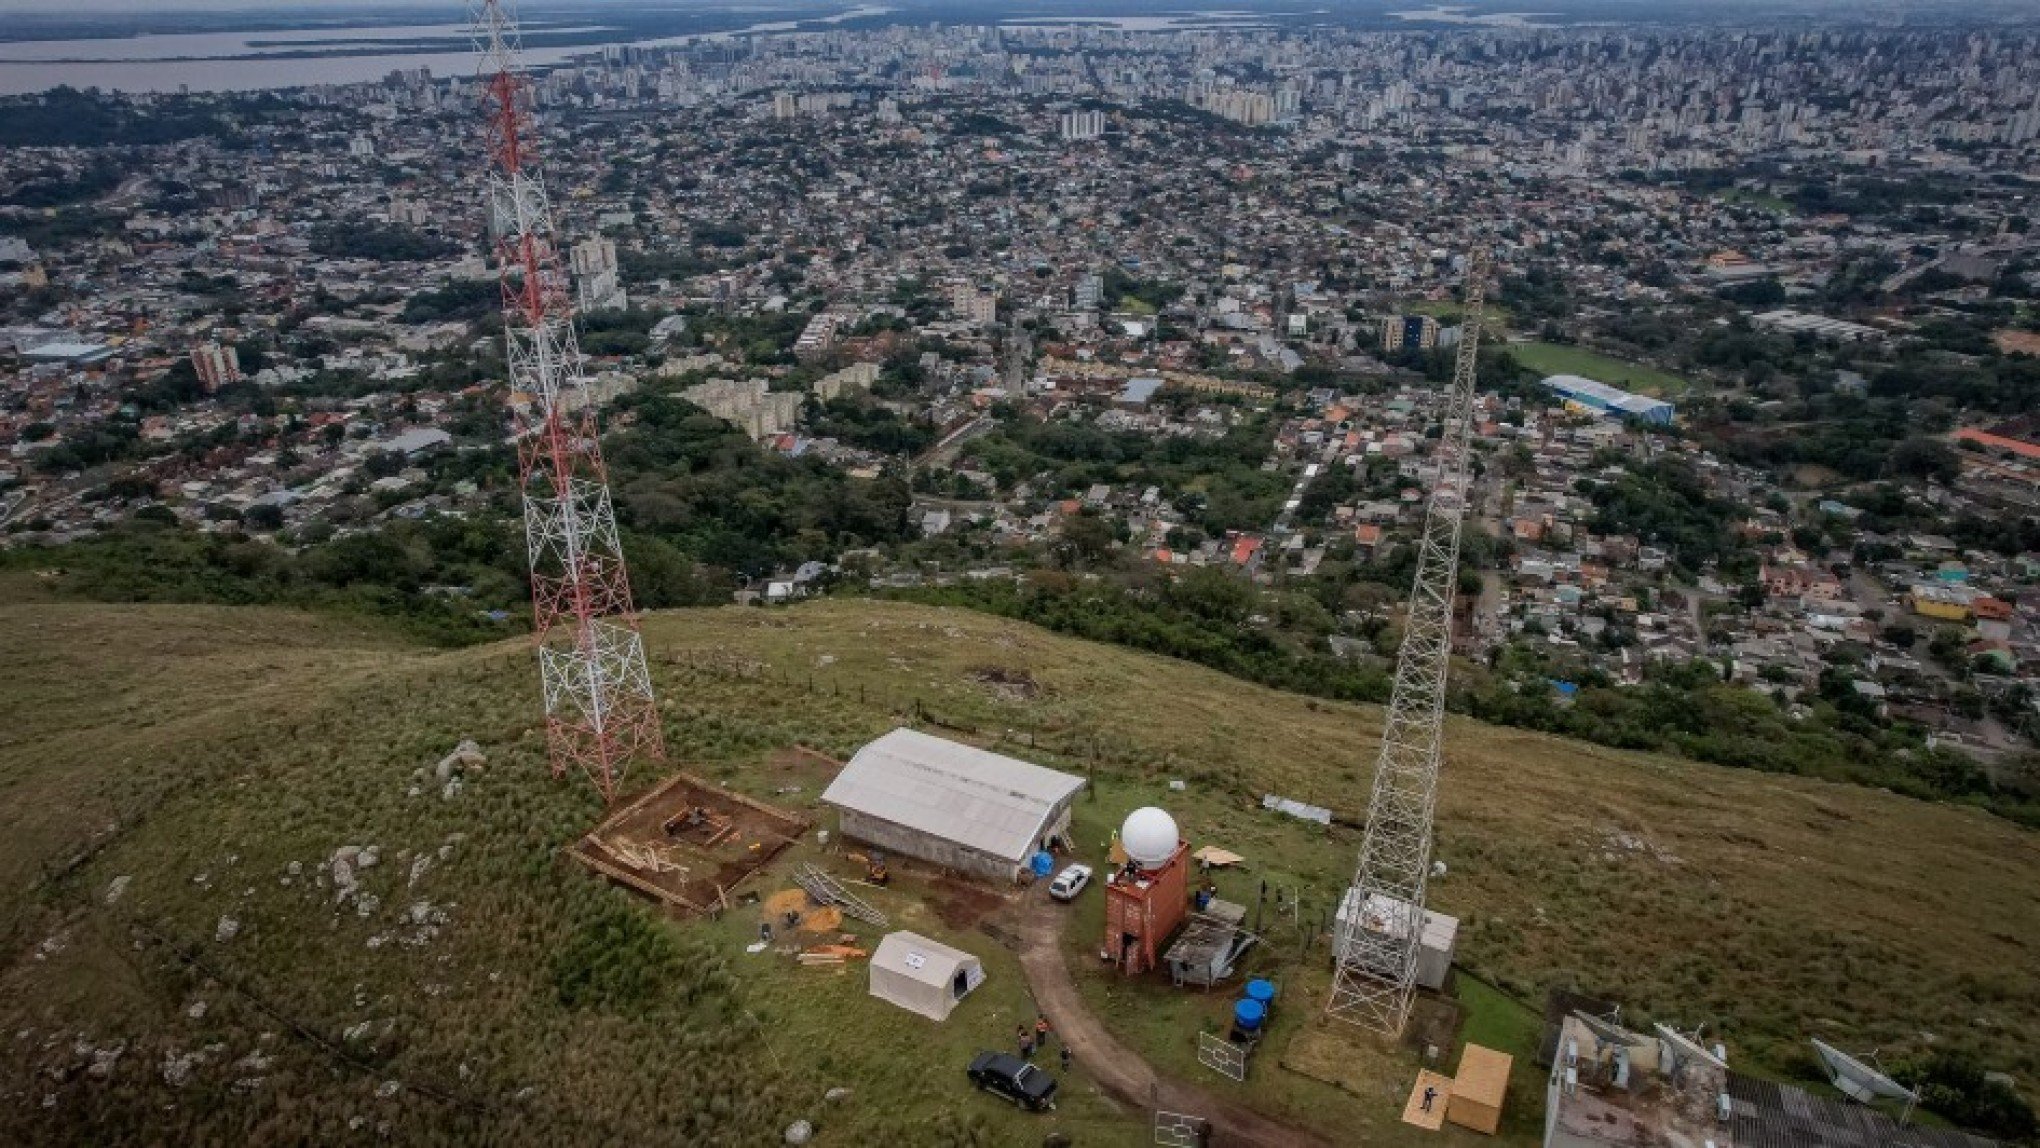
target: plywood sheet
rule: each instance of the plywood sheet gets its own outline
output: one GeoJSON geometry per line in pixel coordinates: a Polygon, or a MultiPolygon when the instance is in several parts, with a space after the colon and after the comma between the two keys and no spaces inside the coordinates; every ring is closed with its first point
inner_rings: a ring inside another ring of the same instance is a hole
{"type": "Polygon", "coordinates": [[[1453,1080],[1430,1070],[1422,1070],[1419,1075],[1407,1100],[1402,1116],[1403,1122],[1432,1131],[1438,1131],[1443,1125],[1452,1094],[1453,1080]],[[1429,1112],[1423,1109],[1423,1097],[1426,1089],[1436,1089],[1429,1112]]]}

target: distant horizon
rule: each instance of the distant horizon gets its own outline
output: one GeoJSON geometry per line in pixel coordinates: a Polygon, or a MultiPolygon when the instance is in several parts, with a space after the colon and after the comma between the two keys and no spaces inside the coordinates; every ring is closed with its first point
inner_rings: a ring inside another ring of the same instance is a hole
{"type": "MultiPolygon", "coordinates": [[[[252,13],[288,15],[315,9],[328,14],[367,10],[465,11],[465,0],[19,0],[0,13],[0,19],[32,15],[75,17],[87,15],[194,15],[252,13]]],[[[521,0],[522,8],[596,8],[678,10],[691,8],[694,15],[772,9],[831,7],[834,0],[715,0],[711,3],[679,5],[648,0],[521,0]]],[[[1213,0],[1209,3],[1156,0],[1033,0],[1013,7],[1037,7],[1043,10],[1104,8],[1127,13],[1188,13],[1218,8],[1234,10],[1293,9],[1297,4],[1278,0],[1213,0]]],[[[1853,0],[1683,0],[1668,7],[1768,9],[1802,15],[1813,9],[1830,8],[1839,13],[1862,13],[1866,6],[1853,0]]],[[[1540,0],[1541,5],[1563,8],[1612,7],[1664,10],[1667,6],[1655,0],[1540,0]]],[[[1976,7],[1952,0],[1891,0],[1880,7],[1902,12],[1976,7]]],[[[1441,5],[1409,0],[1407,6],[1463,8],[1521,7],[1519,0],[1449,0],[1441,5]]],[[[1322,0],[1326,9],[1386,6],[1391,0],[1322,0]]],[[[925,0],[904,0],[896,6],[911,8],[947,8],[953,5],[925,0]]]]}

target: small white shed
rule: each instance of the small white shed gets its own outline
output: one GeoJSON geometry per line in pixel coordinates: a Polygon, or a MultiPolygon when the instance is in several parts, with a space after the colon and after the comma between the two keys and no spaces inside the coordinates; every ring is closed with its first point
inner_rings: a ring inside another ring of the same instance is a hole
{"type": "Polygon", "coordinates": [[[937,1021],[944,1020],[963,997],[983,982],[985,974],[977,957],[912,932],[900,931],[885,935],[870,959],[870,994],[937,1021]]]}
{"type": "MultiPolygon", "coordinates": [[[[1442,990],[1455,956],[1458,918],[1426,909],[1423,913],[1420,929],[1416,980],[1420,986],[1437,991],[1442,990]]],[[[1380,893],[1369,893],[1365,910],[1359,917],[1358,927],[1399,938],[1407,929],[1408,902],[1380,893]]],[[[1359,903],[1359,890],[1349,887],[1335,914],[1333,940],[1333,959],[1343,959],[1343,940],[1359,903]]]]}

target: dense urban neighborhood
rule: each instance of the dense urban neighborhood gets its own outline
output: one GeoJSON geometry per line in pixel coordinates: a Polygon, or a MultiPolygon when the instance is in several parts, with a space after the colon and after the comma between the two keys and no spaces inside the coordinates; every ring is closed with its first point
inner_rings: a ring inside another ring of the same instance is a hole
{"type": "MultiPolygon", "coordinates": [[[[660,49],[623,48],[542,75],[536,88],[588,360],[646,605],[868,592],[944,596],[1351,697],[1382,694],[1456,326],[1454,296],[1472,244],[1491,246],[1502,278],[1482,373],[1479,500],[1458,648],[1488,672],[1463,687],[1476,712],[1774,768],[1900,776],[1928,755],[1976,762],[1975,795],[2025,792],[2039,717],[2034,575],[2040,441],[2031,164],[2040,145],[2026,38],[1831,34],[1314,35],[1048,27],[834,30],[660,49]],[[1632,713],[1639,697],[1702,691],[1763,728],[1832,731],[1822,743],[1669,726],[1632,713]]],[[[108,97],[61,90],[20,102],[7,158],[6,542],[57,582],[87,582],[106,547],[184,547],[124,592],[175,595],[234,571],[312,594],[399,583],[448,636],[516,626],[518,573],[471,536],[497,533],[509,477],[495,279],[472,202],[474,81],[416,72],[372,84],[257,97],[108,97]]]]}

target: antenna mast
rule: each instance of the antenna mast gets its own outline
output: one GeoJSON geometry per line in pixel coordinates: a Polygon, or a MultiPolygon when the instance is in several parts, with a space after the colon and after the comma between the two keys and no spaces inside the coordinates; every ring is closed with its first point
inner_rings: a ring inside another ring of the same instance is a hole
{"type": "Polygon", "coordinates": [[[1471,427],[1488,258],[1484,249],[1476,251],[1466,274],[1462,333],[1437,454],[1435,483],[1427,506],[1418,559],[1373,786],[1357,871],[1337,923],[1334,941],[1335,973],[1327,1011],[1330,1016],[1399,1036],[1407,1020],[1415,990],[1430,856],[1459,553],[1468,492],[1471,427]]]}
{"type": "Polygon", "coordinates": [[[629,763],[639,755],[663,758],[662,737],[600,447],[594,401],[588,393],[549,203],[536,163],[528,78],[521,67],[518,23],[506,0],[470,0],[470,14],[488,112],[486,186],[489,229],[495,243],[501,279],[511,407],[515,428],[534,613],[534,639],[540,665],[551,769],[556,778],[577,767],[589,777],[606,802],[613,800],[629,763]]]}

